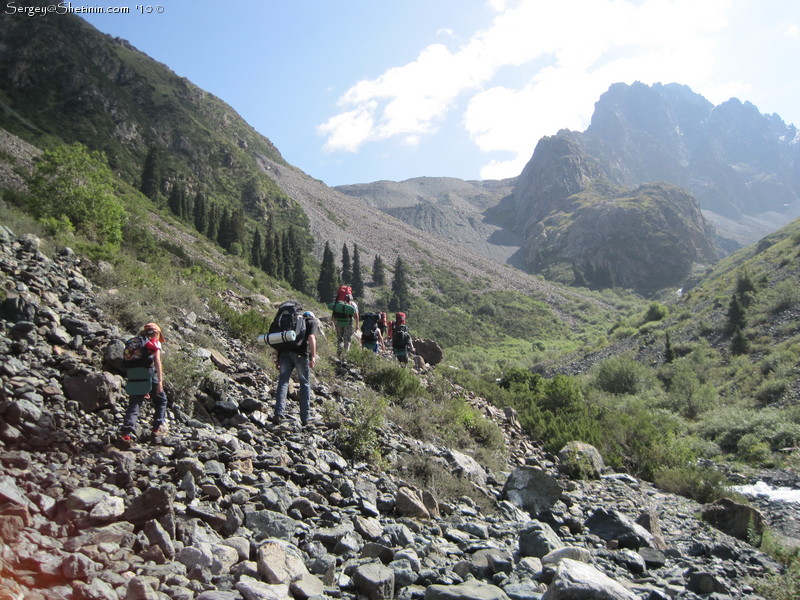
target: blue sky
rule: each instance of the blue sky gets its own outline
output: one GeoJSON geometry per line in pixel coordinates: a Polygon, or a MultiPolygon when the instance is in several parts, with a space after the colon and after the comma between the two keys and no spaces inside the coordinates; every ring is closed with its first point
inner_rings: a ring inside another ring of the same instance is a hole
{"type": "Polygon", "coordinates": [[[160,4],[126,5],[126,0],[85,2],[72,0],[72,7],[130,7],[130,14],[81,15],[101,31],[122,38],[202,88],[221,98],[278,147],[287,161],[330,186],[387,179],[398,181],[419,176],[446,176],[464,179],[497,179],[519,175],[539,139],[563,129],[585,130],[598,97],[614,82],[682,83],[716,104],[735,96],[800,127],[800,2],[785,0],[167,0],[160,4]]]}

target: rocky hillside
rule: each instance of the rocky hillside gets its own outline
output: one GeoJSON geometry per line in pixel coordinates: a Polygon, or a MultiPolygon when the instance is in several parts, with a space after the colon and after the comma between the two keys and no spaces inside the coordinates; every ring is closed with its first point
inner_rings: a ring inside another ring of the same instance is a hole
{"type": "Polygon", "coordinates": [[[620,286],[648,294],[667,287],[680,288],[698,264],[714,262],[718,257],[712,230],[705,221],[694,198],[679,188],[663,184],[644,185],[634,190],[628,190],[609,184],[596,160],[585,152],[580,144],[563,135],[540,139],[532,158],[518,179],[512,197],[518,230],[524,232],[523,260],[527,269],[563,283],[603,288],[620,286]]]}
{"type": "MultiPolygon", "coordinates": [[[[106,600],[141,598],[228,600],[335,598],[575,598],[643,599],[694,598],[713,592],[716,598],[755,598],[749,578],[778,574],[780,566],[748,545],[696,518],[702,507],[623,474],[609,473],[595,457],[600,480],[571,480],[561,459],[545,454],[523,436],[513,413],[502,414],[480,398],[468,399],[502,427],[509,451],[508,469],[493,473],[456,450],[410,438],[390,422],[377,432],[385,469],[343,457],[339,436],[362,380],[358,370],[341,364],[332,379],[314,382],[313,406],[319,416],[323,402],[335,403],[339,416],[302,429],[295,423],[272,428],[268,423],[275,378],[240,340],[226,337],[213,313],[179,313],[165,326],[166,351],[206,365],[191,414],[184,407],[172,406],[168,436],[154,440],[142,432],[132,449],[114,443],[125,404],[119,368],[124,331],[105,317],[104,303],[114,292],[92,284],[91,277],[102,265],[83,260],[65,247],[52,259],[42,253],[39,239],[0,228],[0,266],[4,296],[0,324],[0,594],[4,598],[106,600]],[[420,489],[395,473],[400,462],[420,454],[469,480],[483,502],[439,497],[434,489],[420,489]],[[192,342],[198,332],[217,340],[223,350],[203,348],[192,342]]],[[[228,291],[223,300],[235,307],[245,300],[228,291]]],[[[179,395],[167,372],[167,394],[179,395]]],[[[149,413],[139,423],[147,429],[149,413]]]]}
{"type": "Polygon", "coordinates": [[[379,181],[371,183],[337,186],[336,190],[358,199],[423,231],[433,234],[451,244],[457,245],[501,263],[517,264],[514,256],[521,244],[519,236],[488,218],[486,210],[494,206],[510,193],[513,188],[513,179],[498,181],[467,181],[443,177],[420,177],[401,182],[379,181]]]}
{"type": "Polygon", "coordinates": [[[648,86],[638,82],[631,85],[614,84],[597,102],[590,126],[580,136],[588,153],[597,159],[611,180],[630,187],[649,182],[664,181],[683,188],[696,197],[709,219],[724,235],[744,244],[752,243],[800,215],[800,184],[796,175],[799,159],[796,126],[784,123],[778,115],[762,115],[754,105],[734,98],[715,106],[686,86],[675,84],[648,86]],[[740,223],[740,229],[728,228],[729,221],[740,223]]]}

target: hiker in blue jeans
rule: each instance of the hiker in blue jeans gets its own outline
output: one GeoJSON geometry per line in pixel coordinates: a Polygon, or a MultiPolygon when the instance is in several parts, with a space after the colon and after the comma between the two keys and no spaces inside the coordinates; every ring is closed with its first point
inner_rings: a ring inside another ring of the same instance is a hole
{"type": "Polygon", "coordinates": [[[280,350],[277,355],[274,362],[279,370],[279,376],[276,390],[275,411],[272,420],[273,424],[280,424],[283,419],[290,380],[293,371],[296,371],[300,386],[299,398],[301,424],[306,425],[310,420],[310,369],[316,365],[316,336],[319,331],[319,324],[314,315],[311,311],[306,311],[303,316],[306,320],[306,340],[297,351],[280,350]]]}
{"type": "Polygon", "coordinates": [[[122,444],[128,445],[133,442],[132,435],[136,427],[142,405],[145,399],[152,400],[154,408],[152,427],[152,435],[154,439],[164,434],[168,400],[163,388],[163,368],[161,356],[164,337],[160,327],[155,322],[146,324],[138,334],[147,342],[144,347],[149,357],[149,366],[136,368],[128,370],[126,389],[129,395],[129,401],[123,421],[119,439],[122,444]]]}

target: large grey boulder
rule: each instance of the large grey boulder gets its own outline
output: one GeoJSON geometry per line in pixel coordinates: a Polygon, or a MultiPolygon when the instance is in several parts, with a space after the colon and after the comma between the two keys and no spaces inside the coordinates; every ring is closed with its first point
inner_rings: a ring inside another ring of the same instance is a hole
{"type": "Polygon", "coordinates": [[[541,600],[576,600],[580,599],[593,600],[637,600],[638,596],[590,565],[569,559],[563,559],[559,564],[553,580],[541,600]]]}
{"type": "Polygon", "coordinates": [[[503,489],[503,497],[522,509],[533,515],[552,507],[561,496],[563,489],[556,478],[537,467],[527,466],[520,466],[515,469],[507,479],[503,489]]]}

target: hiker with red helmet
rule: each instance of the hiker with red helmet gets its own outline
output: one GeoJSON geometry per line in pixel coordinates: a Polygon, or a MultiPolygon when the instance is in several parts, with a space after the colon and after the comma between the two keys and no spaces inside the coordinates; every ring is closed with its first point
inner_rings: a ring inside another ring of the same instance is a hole
{"type": "Polygon", "coordinates": [[[336,299],[332,302],[328,303],[328,307],[333,311],[332,316],[334,322],[337,339],[337,357],[340,358],[349,351],[352,336],[359,325],[359,309],[357,304],[353,299],[351,286],[343,285],[338,288],[336,299]]]}
{"type": "Polygon", "coordinates": [[[394,355],[401,364],[408,364],[409,360],[409,353],[415,352],[411,337],[406,324],[406,314],[403,312],[397,312],[394,320],[392,323],[392,347],[394,355]]]}

